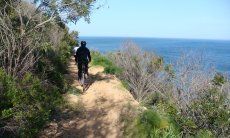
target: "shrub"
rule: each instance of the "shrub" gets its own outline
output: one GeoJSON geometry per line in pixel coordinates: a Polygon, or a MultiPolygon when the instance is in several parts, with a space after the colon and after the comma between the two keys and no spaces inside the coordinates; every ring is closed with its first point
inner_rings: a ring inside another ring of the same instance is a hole
{"type": "Polygon", "coordinates": [[[213,134],[211,134],[213,133],[207,130],[201,130],[197,133],[196,138],[214,138],[213,134]]]}
{"type": "Polygon", "coordinates": [[[192,118],[199,129],[204,129],[209,130],[214,134],[217,136],[226,136],[230,135],[230,128],[229,130],[230,122],[229,118],[230,114],[230,109],[227,104],[228,102],[229,104],[229,99],[227,99],[225,95],[215,88],[214,88],[207,91],[200,96],[198,100],[194,101],[192,105],[191,106],[191,118],[192,118]]]}
{"type": "Polygon", "coordinates": [[[163,63],[163,59],[151,53],[145,52],[140,49],[133,43],[126,43],[124,48],[120,51],[112,55],[112,60],[118,67],[122,68],[122,74],[119,76],[128,86],[135,99],[141,102],[145,101],[145,106],[152,108],[153,107],[152,111],[146,111],[133,121],[130,134],[131,136],[144,137],[162,137],[172,133],[172,137],[182,136],[185,137],[225,137],[229,136],[230,121],[229,118],[230,114],[229,97],[230,84],[222,74],[218,73],[215,76],[215,72],[205,61],[203,55],[191,54],[186,55],[177,62],[174,67],[170,65],[164,66],[163,63]],[[163,119],[167,119],[168,129],[161,130],[158,123],[163,119]],[[151,121],[155,120],[154,123],[151,121]]]}
{"type": "Polygon", "coordinates": [[[225,94],[220,92],[218,89],[214,88],[209,90],[208,90],[199,95],[199,96],[196,100],[192,101],[190,105],[188,106],[186,110],[182,110],[174,104],[169,104],[165,103],[159,108],[164,110],[164,112],[168,114],[174,123],[180,130],[185,137],[190,136],[200,137],[201,133],[203,135],[210,135],[210,137],[225,137],[229,135],[229,130],[230,122],[229,118],[230,114],[230,109],[228,104],[229,100],[225,94]]]}
{"type": "Polygon", "coordinates": [[[224,77],[221,73],[217,73],[216,75],[215,73],[214,79],[212,81],[215,86],[222,86],[225,82],[226,84],[226,79],[224,77]]]}
{"type": "MultiPolygon", "coordinates": [[[[67,85],[66,81],[64,78],[63,74],[67,73],[67,67],[66,69],[68,59],[69,57],[67,53],[66,57],[62,52],[55,52],[51,45],[47,43],[43,47],[45,48],[41,49],[41,54],[42,56],[34,66],[35,70],[34,74],[36,74],[39,78],[43,80],[47,80],[59,88],[59,92],[62,92],[66,90],[68,86],[67,85]]],[[[68,53],[68,49],[67,51],[64,52],[68,53]]],[[[69,46],[65,46],[67,47],[69,46]]],[[[65,48],[67,49],[69,48],[65,48]]]]}
{"type": "Polygon", "coordinates": [[[206,56],[201,53],[197,52],[190,52],[181,56],[178,60],[174,65],[174,71],[175,71],[174,75],[170,80],[172,83],[173,87],[171,91],[170,90],[171,96],[177,105],[181,110],[187,110],[186,108],[194,101],[200,96],[198,95],[202,93],[205,91],[209,90],[212,86],[212,82],[215,72],[212,66],[210,66],[205,58],[205,57],[206,56]]]}
{"type": "Polygon", "coordinates": [[[1,92],[1,99],[4,98],[7,105],[2,105],[5,103],[1,103],[1,119],[3,122],[2,126],[5,126],[1,129],[9,128],[13,128],[14,133],[19,134],[22,136],[33,136],[38,133],[43,126],[50,118],[52,112],[55,108],[62,100],[57,88],[54,86],[50,86],[50,84],[43,84],[40,80],[28,73],[24,76],[22,80],[17,78],[13,78],[6,74],[0,69],[0,84],[2,85],[1,92]]]}
{"type": "Polygon", "coordinates": [[[121,68],[120,68],[116,66],[115,65],[110,59],[103,55],[102,55],[98,52],[94,52],[96,51],[92,52],[92,64],[95,65],[99,65],[104,67],[104,72],[108,74],[113,74],[117,75],[121,73],[122,72],[121,68]]]}
{"type": "Polygon", "coordinates": [[[133,137],[137,138],[141,137],[146,138],[157,138],[176,137],[180,137],[180,135],[173,126],[169,123],[167,118],[165,117],[160,116],[158,113],[151,109],[149,109],[145,111],[138,116],[136,118],[130,125],[127,135],[129,137],[133,137]]]}
{"type": "Polygon", "coordinates": [[[115,64],[117,66],[123,70],[119,76],[120,79],[125,81],[128,85],[130,91],[133,96],[136,100],[140,102],[144,102],[148,97],[154,93],[158,92],[162,92],[162,93],[166,90],[168,86],[167,81],[169,75],[168,74],[164,69],[163,59],[160,57],[152,53],[146,52],[142,50],[135,44],[131,42],[126,42],[128,43],[124,43],[124,45],[122,49],[118,52],[112,55],[112,60],[115,64]]]}

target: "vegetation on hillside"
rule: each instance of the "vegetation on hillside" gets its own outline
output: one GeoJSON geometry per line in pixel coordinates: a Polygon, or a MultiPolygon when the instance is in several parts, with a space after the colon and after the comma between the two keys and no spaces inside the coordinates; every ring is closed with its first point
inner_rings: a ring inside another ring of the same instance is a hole
{"type": "Polygon", "coordinates": [[[63,74],[67,73],[66,67],[68,60],[71,55],[71,50],[74,45],[76,45],[76,32],[70,33],[65,23],[72,22],[76,22],[81,18],[85,18],[86,21],[89,21],[89,14],[92,10],[95,2],[94,0],[77,1],[73,0],[30,0],[1,0],[0,3],[0,100],[0,137],[4,136],[9,137],[21,136],[22,137],[35,137],[43,126],[51,119],[53,113],[63,100],[62,101],[61,93],[65,92],[69,89],[63,74]]]}
{"type": "Polygon", "coordinates": [[[126,123],[124,133],[128,137],[153,137],[151,138],[166,137],[226,137],[230,135],[230,118],[230,101],[229,97],[230,89],[230,83],[226,77],[220,73],[218,73],[206,64],[202,55],[192,54],[194,55],[184,55],[173,65],[166,65],[161,57],[149,52],[143,51],[135,44],[127,41],[119,52],[111,53],[106,56],[100,55],[98,52],[94,62],[107,68],[118,68],[120,72],[115,75],[121,79],[134,98],[147,108],[146,110],[138,111],[134,111],[134,115],[124,114],[123,117],[126,123]]]}
{"type": "Polygon", "coordinates": [[[107,57],[111,54],[106,55],[102,55],[102,54],[96,51],[93,51],[92,54],[92,65],[96,65],[96,66],[98,65],[104,67],[104,73],[116,75],[120,74],[122,70],[120,70],[122,69],[118,67],[107,57]]]}
{"type": "MultiPolygon", "coordinates": [[[[92,10],[96,0],[86,0],[82,1],[70,0],[1,0],[0,3],[0,108],[0,137],[35,137],[46,123],[51,119],[54,112],[63,101],[61,95],[64,92],[69,88],[63,75],[67,73],[66,66],[71,53],[72,46],[76,45],[76,32],[70,33],[65,23],[72,22],[77,22],[81,17],[89,22],[89,14],[92,10]]],[[[189,55],[185,55],[174,65],[165,65],[163,58],[155,54],[141,50],[137,45],[128,41],[120,51],[106,55],[103,55],[97,52],[92,53],[92,64],[105,67],[105,73],[117,75],[136,100],[140,102],[146,109],[133,113],[123,117],[126,123],[124,129],[124,134],[128,137],[227,137],[230,135],[230,101],[229,97],[230,89],[230,81],[223,75],[215,71],[204,63],[202,56],[197,55],[193,56],[189,55]]]]}

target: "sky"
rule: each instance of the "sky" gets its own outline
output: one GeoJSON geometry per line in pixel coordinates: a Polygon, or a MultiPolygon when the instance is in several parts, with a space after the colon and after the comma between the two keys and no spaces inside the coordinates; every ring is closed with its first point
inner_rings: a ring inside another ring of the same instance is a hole
{"type": "Polygon", "coordinates": [[[91,14],[91,23],[89,24],[82,19],[76,24],[69,24],[70,30],[75,30],[79,32],[79,36],[97,36],[130,37],[145,37],[168,38],[185,38],[208,39],[223,39],[230,40],[230,0],[102,0],[104,1],[99,3],[104,5],[100,9],[94,10],[91,14]]]}

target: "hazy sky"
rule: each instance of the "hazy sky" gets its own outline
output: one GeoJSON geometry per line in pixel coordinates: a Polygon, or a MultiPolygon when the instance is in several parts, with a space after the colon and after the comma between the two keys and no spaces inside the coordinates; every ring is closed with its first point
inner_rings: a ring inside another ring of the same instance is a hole
{"type": "Polygon", "coordinates": [[[230,0],[106,0],[103,7],[98,10],[95,10],[91,15],[91,22],[92,23],[88,24],[81,19],[76,25],[71,24],[70,26],[71,30],[75,30],[79,31],[79,36],[113,36],[146,37],[178,38],[192,38],[215,39],[230,39],[230,0]]]}

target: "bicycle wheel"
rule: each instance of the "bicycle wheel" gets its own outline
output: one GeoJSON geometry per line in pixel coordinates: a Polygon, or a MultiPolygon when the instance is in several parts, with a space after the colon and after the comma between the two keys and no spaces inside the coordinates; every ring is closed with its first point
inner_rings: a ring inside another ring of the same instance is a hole
{"type": "Polygon", "coordinates": [[[83,93],[85,90],[85,86],[86,88],[85,83],[85,78],[86,80],[85,75],[85,65],[83,63],[82,68],[82,76],[81,81],[83,89],[83,93]]]}

